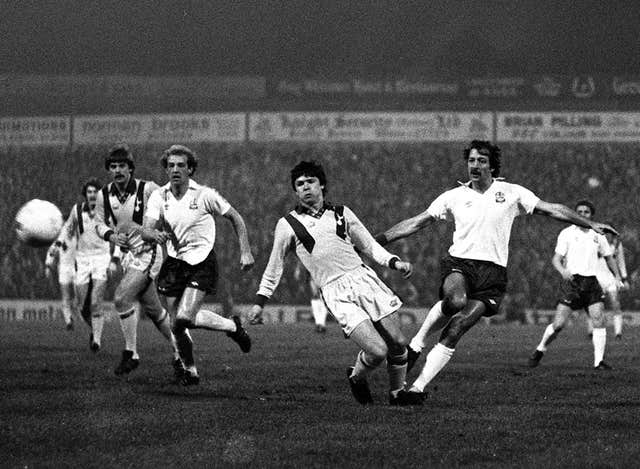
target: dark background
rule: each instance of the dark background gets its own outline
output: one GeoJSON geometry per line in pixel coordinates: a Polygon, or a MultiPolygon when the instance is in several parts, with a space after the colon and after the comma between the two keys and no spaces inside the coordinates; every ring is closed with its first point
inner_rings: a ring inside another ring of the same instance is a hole
{"type": "Polygon", "coordinates": [[[419,2],[345,1],[236,1],[98,1],[68,0],[64,1],[0,1],[0,73],[70,74],[81,73],[152,75],[219,74],[285,75],[290,77],[316,75],[328,76],[349,74],[379,76],[412,73],[431,76],[498,75],[537,73],[631,73],[639,70],[640,44],[640,1],[548,1],[530,0],[508,1],[450,1],[440,0],[419,2]]]}

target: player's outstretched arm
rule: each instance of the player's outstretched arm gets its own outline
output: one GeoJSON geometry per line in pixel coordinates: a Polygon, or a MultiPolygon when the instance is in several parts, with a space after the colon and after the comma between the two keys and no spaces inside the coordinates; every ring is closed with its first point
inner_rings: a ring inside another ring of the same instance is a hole
{"type": "Polygon", "coordinates": [[[426,227],[435,218],[425,210],[425,211],[413,217],[401,221],[385,231],[385,232],[375,236],[376,241],[383,246],[393,241],[409,236],[426,227]]]}
{"type": "Polygon", "coordinates": [[[550,217],[557,220],[574,224],[583,227],[592,229],[601,234],[608,232],[613,234],[618,235],[617,231],[614,228],[607,224],[594,221],[581,216],[577,212],[562,204],[556,203],[551,203],[541,200],[537,204],[534,210],[534,213],[550,217]]]}

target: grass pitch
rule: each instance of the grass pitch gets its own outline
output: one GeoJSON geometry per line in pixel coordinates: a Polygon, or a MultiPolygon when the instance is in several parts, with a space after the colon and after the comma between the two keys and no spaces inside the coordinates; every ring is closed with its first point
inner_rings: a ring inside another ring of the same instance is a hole
{"type": "MultiPolygon", "coordinates": [[[[315,333],[311,324],[249,326],[254,345],[250,354],[242,354],[236,344],[222,333],[193,331],[201,385],[187,388],[171,383],[171,354],[167,343],[147,320],[139,328],[140,367],[126,378],[113,375],[123,343],[117,321],[106,324],[102,351],[95,355],[88,350],[88,330],[77,323],[75,331],[65,331],[62,324],[43,322],[0,323],[0,467],[137,467],[401,467],[638,467],[640,459],[640,329],[627,329],[621,342],[609,338],[606,358],[615,368],[608,372],[592,371],[592,347],[581,324],[564,331],[535,370],[526,367],[526,358],[538,342],[545,326],[479,325],[462,339],[451,362],[428,388],[429,397],[424,407],[394,408],[387,406],[386,369],[377,370],[370,383],[377,404],[363,409],[350,394],[344,371],[355,361],[356,346],[345,338],[334,323],[325,335],[315,333]]],[[[423,358],[409,377],[410,383],[423,363],[423,358]]]]}

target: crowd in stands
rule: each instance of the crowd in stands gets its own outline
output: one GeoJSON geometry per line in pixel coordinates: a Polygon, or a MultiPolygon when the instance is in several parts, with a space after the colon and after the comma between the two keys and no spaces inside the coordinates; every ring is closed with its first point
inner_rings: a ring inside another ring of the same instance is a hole
{"type": "MultiPolygon", "coordinates": [[[[194,180],[217,188],[246,219],[256,261],[256,268],[248,273],[240,272],[238,243],[229,222],[218,222],[217,254],[224,283],[221,289],[237,303],[251,303],[269,255],[275,222],[295,205],[288,170],[300,159],[316,160],[324,164],[328,177],[327,200],[348,205],[374,234],[409,216],[423,211],[436,196],[467,178],[462,153],[464,143],[422,144],[398,143],[234,143],[230,144],[190,144],[199,156],[199,166],[194,180]]],[[[633,289],[623,297],[623,307],[640,310],[638,282],[640,199],[635,188],[640,180],[640,144],[512,144],[504,143],[501,177],[531,189],[544,200],[572,205],[585,196],[596,204],[596,219],[610,222],[621,232],[633,289]]],[[[17,209],[29,199],[40,198],[54,202],[66,215],[78,199],[83,181],[94,175],[104,183],[109,181],[103,165],[103,157],[109,146],[92,146],[69,149],[57,147],[6,148],[0,150],[3,170],[0,177],[6,196],[0,210],[0,222],[5,233],[0,244],[0,298],[57,298],[59,294],[55,284],[44,279],[45,250],[23,246],[16,240],[12,224],[17,209]]],[[[546,218],[533,216],[517,218],[513,231],[508,271],[510,284],[505,306],[510,314],[527,307],[549,309],[555,306],[560,278],[550,264],[557,235],[564,225],[546,218]]],[[[388,248],[415,263],[415,274],[408,282],[395,272],[381,271],[380,276],[398,292],[408,306],[428,306],[437,299],[439,282],[439,259],[450,245],[453,227],[446,223],[438,223],[410,238],[392,243],[388,248]]],[[[306,304],[310,296],[304,274],[292,257],[273,302],[306,304]]],[[[155,144],[136,147],[136,177],[150,178],[162,185],[167,180],[159,164],[159,155],[166,145],[155,144]]]]}

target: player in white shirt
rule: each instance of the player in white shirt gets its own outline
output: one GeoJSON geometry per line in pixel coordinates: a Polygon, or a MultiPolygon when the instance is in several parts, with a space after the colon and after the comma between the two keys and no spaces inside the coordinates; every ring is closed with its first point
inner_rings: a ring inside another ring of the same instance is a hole
{"type": "Polygon", "coordinates": [[[401,330],[397,312],[402,302],[378,277],[372,269],[364,265],[356,249],[379,265],[400,271],[408,277],[412,272],[412,266],[382,248],[348,207],[325,203],[326,175],[318,163],[302,161],[291,170],[291,184],[297,196],[297,208],[277,221],[271,255],[262,277],[251,315],[253,319],[260,317],[264,305],[274,292],[282,276],[285,257],[289,251],[293,251],[310,274],[312,280],[319,288],[327,308],[341,326],[345,335],[361,348],[354,367],[348,367],[348,380],[355,399],[364,406],[374,402],[367,381],[369,374],[386,360],[390,387],[389,403],[393,405],[422,405],[422,399],[410,400],[404,388],[407,361],[406,340],[401,330]]]}
{"type": "Polygon", "coordinates": [[[143,239],[166,245],[168,256],[164,261],[157,278],[157,287],[164,304],[173,317],[173,330],[184,367],[180,381],[185,385],[199,384],[199,377],[193,354],[193,344],[188,329],[203,329],[226,332],[228,336],[238,343],[244,353],[250,352],[251,341],[238,316],[227,319],[214,312],[201,308],[206,295],[217,291],[218,269],[214,247],[216,231],[214,215],[221,215],[231,222],[237,234],[240,246],[240,268],[248,271],[254,264],[245,223],[240,215],[215,189],[198,184],[191,178],[197,167],[197,158],[194,152],[182,145],[172,145],[162,154],[161,163],[169,178],[169,182],[154,192],[149,199],[144,221],[143,239]]]}
{"type": "Polygon", "coordinates": [[[67,330],[73,330],[74,326],[74,317],[77,307],[76,297],[74,285],[75,269],[75,256],[76,238],[66,238],[67,233],[66,228],[70,219],[66,220],[57,239],[49,248],[46,255],[45,264],[45,275],[49,279],[57,266],[57,278],[61,293],[62,305],[62,312],[67,330]]]}
{"type": "Polygon", "coordinates": [[[514,218],[522,214],[540,214],[562,221],[592,228],[600,232],[612,228],[583,217],[565,205],[545,202],[529,190],[519,185],[496,179],[500,174],[501,154],[499,147],[487,141],[474,140],[463,152],[469,181],[441,194],[424,212],[400,222],[377,237],[384,244],[413,234],[437,220],[445,220],[455,223],[453,242],[441,264],[441,275],[440,300],[432,307],[419,331],[409,345],[409,361],[412,366],[425,344],[425,338],[431,332],[442,329],[439,341],[427,355],[424,368],[409,390],[413,393],[422,393],[427,384],[439,373],[450,360],[461,337],[483,317],[493,316],[497,313],[507,285],[508,246],[514,218]]]}
{"type": "MultiPolygon", "coordinates": [[[[620,292],[629,289],[624,249],[619,236],[613,235],[607,232],[606,237],[613,250],[613,260],[617,264],[620,275],[621,285],[609,267],[605,258],[601,256],[598,259],[598,269],[596,275],[599,283],[605,294],[606,298],[605,305],[608,306],[613,313],[613,320],[614,332],[616,339],[621,340],[622,338],[623,320],[620,299],[620,292]]],[[[593,323],[589,317],[587,317],[589,336],[593,337],[593,323]]]]}
{"type": "MultiPolygon", "coordinates": [[[[545,353],[549,344],[554,340],[563,328],[569,315],[573,310],[586,309],[593,324],[592,340],[594,349],[594,369],[607,370],[611,368],[604,360],[606,344],[606,321],[604,311],[604,294],[596,276],[598,269],[598,258],[602,256],[615,276],[616,285],[621,286],[619,269],[613,259],[613,250],[604,235],[586,227],[571,226],[562,230],[559,234],[552,263],[564,280],[554,320],[545,330],[540,343],[527,362],[531,368],[537,366],[545,353]]],[[[595,213],[595,206],[589,200],[582,200],[576,203],[576,211],[589,220],[595,213]]]]}
{"type": "MultiPolygon", "coordinates": [[[[95,226],[99,236],[108,241],[123,253],[122,265],[123,275],[116,288],[114,302],[125,341],[125,348],[120,362],[113,372],[117,375],[128,374],[139,366],[139,355],[137,349],[137,332],[138,316],[135,308],[139,302],[143,314],[150,318],[156,327],[173,347],[173,365],[175,374],[181,372],[181,364],[171,329],[170,317],[160,303],[153,281],[159,270],[162,259],[162,251],[160,246],[142,240],[141,233],[144,213],[150,194],[159,187],[154,182],[137,179],[133,177],[135,166],[132,152],[126,144],[118,144],[111,148],[105,158],[105,168],[112,178],[112,182],[103,187],[97,197],[95,226]]],[[[109,267],[111,271],[116,271],[119,260],[115,255],[109,267]]]]}
{"type": "Polygon", "coordinates": [[[97,196],[102,186],[97,179],[91,178],[83,185],[82,194],[85,201],[72,207],[67,223],[64,228],[67,238],[77,239],[75,254],[76,269],[74,281],[78,303],[82,305],[87,305],[88,322],[91,329],[90,340],[90,349],[94,352],[99,351],[104,323],[104,297],[107,284],[109,264],[111,259],[110,244],[97,234],[95,221],[97,196]]]}

